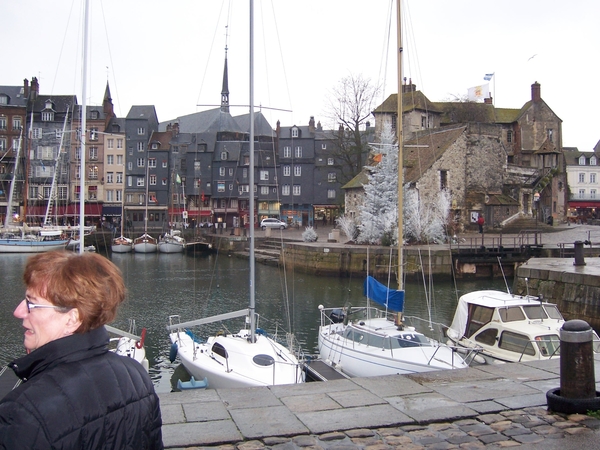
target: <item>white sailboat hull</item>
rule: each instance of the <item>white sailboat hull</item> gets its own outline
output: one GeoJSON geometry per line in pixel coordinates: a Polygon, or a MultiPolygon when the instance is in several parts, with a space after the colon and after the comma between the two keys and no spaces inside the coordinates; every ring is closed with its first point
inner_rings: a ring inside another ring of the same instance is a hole
{"type": "Polygon", "coordinates": [[[303,374],[302,369],[297,359],[290,351],[267,336],[257,334],[255,343],[249,343],[250,330],[242,330],[234,335],[222,335],[209,337],[206,343],[197,343],[184,331],[176,331],[170,334],[171,342],[177,345],[177,354],[187,371],[197,379],[208,378],[208,388],[234,388],[291,384],[303,382],[303,374]]]}
{"type": "Polygon", "coordinates": [[[318,346],[321,359],[337,368],[350,377],[365,377],[428,372],[432,371],[464,368],[468,367],[460,355],[449,347],[431,340],[409,327],[403,331],[398,331],[393,322],[384,318],[360,320],[359,325],[346,325],[342,323],[323,324],[319,327],[318,346]]]}
{"type": "Polygon", "coordinates": [[[48,241],[41,241],[22,239],[0,239],[0,253],[39,253],[54,250],[64,249],[69,241],[68,240],[48,241]]]}
{"type": "Polygon", "coordinates": [[[158,247],[158,251],[161,253],[182,253],[184,250],[184,244],[174,243],[163,242],[159,242],[158,247]]]}
{"type": "Polygon", "coordinates": [[[134,240],[133,247],[134,252],[139,253],[156,253],[158,248],[157,244],[157,240],[153,237],[147,234],[145,234],[134,240]]]}
{"type": "Polygon", "coordinates": [[[140,341],[138,341],[128,337],[121,337],[116,339],[116,346],[113,350],[116,354],[134,359],[138,362],[144,367],[146,371],[149,371],[149,363],[146,357],[145,347],[142,345],[140,349],[136,344],[140,341]]]}

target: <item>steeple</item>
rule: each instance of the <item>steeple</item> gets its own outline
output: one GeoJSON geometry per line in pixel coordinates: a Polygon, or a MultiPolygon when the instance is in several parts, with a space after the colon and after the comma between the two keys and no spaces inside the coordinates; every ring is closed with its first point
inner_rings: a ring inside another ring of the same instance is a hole
{"type": "Polygon", "coordinates": [[[221,112],[229,112],[229,100],[228,77],[227,54],[227,45],[225,48],[225,58],[223,78],[223,82],[221,96],[221,112]]]}
{"type": "Polygon", "coordinates": [[[113,106],[108,80],[107,82],[103,101],[103,109],[105,117],[105,118],[107,125],[111,118],[115,117],[114,110],[114,106],[113,106]]]}

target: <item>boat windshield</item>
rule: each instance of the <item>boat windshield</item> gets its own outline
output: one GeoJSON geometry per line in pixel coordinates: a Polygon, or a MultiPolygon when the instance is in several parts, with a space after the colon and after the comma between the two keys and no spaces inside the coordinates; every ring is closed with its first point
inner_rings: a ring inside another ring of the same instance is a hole
{"type": "Polygon", "coordinates": [[[499,309],[499,313],[500,317],[503,322],[508,322],[524,320],[525,316],[523,312],[519,306],[514,306],[512,307],[508,307],[499,309]]]}
{"type": "Polygon", "coordinates": [[[558,356],[560,353],[560,340],[558,335],[552,334],[554,335],[548,335],[536,336],[535,341],[537,345],[542,356],[547,357],[558,356]]]}
{"type": "Polygon", "coordinates": [[[552,305],[546,304],[544,307],[548,315],[551,319],[559,320],[563,320],[563,318],[561,314],[556,305],[552,305]]]}
{"type": "Polygon", "coordinates": [[[529,305],[523,307],[528,318],[528,319],[533,320],[543,320],[548,318],[548,316],[542,305],[529,305]]]}

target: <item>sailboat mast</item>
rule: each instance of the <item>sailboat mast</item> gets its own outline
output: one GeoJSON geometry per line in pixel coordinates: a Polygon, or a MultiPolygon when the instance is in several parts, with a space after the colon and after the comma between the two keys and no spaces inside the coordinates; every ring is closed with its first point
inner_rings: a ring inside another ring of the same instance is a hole
{"type": "Polygon", "coordinates": [[[81,139],[80,162],[80,184],[79,207],[79,252],[81,255],[84,251],[85,202],[85,150],[86,148],[85,143],[87,135],[86,129],[87,125],[86,121],[87,117],[87,101],[86,103],[87,92],[88,39],[89,0],[86,0],[84,10],[84,31],[83,54],[82,83],[81,127],[80,137],[81,139]]]}
{"type": "Polygon", "coordinates": [[[398,146],[398,215],[398,289],[403,290],[403,196],[403,125],[402,118],[403,108],[402,63],[403,49],[402,38],[401,15],[401,4],[402,0],[397,0],[397,23],[398,65],[397,72],[398,90],[397,99],[398,105],[396,130],[398,146]]]}
{"type": "Polygon", "coordinates": [[[18,170],[19,160],[21,157],[21,150],[23,135],[23,129],[22,127],[20,134],[18,142],[17,154],[15,160],[13,168],[13,177],[9,192],[8,202],[6,211],[4,227],[7,229],[12,220],[13,199],[16,186],[18,170]]]}
{"type": "Polygon", "coordinates": [[[249,282],[250,292],[250,300],[249,309],[251,332],[251,342],[255,342],[255,261],[254,246],[255,242],[254,229],[254,134],[254,0],[249,0],[249,97],[250,126],[249,133],[249,162],[250,166],[249,183],[249,206],[250,250],[249,254],[250,272],[250,278],[249,282]]]}

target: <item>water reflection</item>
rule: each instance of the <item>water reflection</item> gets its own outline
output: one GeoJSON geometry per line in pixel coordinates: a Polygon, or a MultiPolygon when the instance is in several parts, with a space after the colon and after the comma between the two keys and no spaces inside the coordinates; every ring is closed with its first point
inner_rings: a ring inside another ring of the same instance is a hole
{"type": "MultiPolygon", "coordinates": [[[[215,254],[195,258],[180,254],[110,254],[111,260],[122,269],[129,295],[113,326],[127,330],[129,319],[135,319],[139,332],[142,326],[147,328],[146,348],[152,377],[159,392],[171,391],[170,379],[177,365],[169,362],[170,344],[166,327],[170,315],[178,314],[184,321],[241,309],[248,306],[249,290],[248,286],[249,272],[247,260],[215,254]]],[[[257,312],[261,315],[260,326],[268,330],[293,330],[305,353],[316,353],[316,339],[319,320],[318,304],[330,307],[349,303],[356,307],[366,304],[362,294],[362,279],[320,277],[280,270],[274,267],[256,264],[256,292],[257,312]]],[[[23,330],[20,322],[12,316],[12,312],[25,293],[21,275],[28,255],[6,254],[0,256],[0,268],[3,298],[0,317],[0,337],[3,343],[0,363],[5,363],[23,354],[23,330]]],[[[433,291],[427,294],[422,284],[414,283],[406,286],[406,314],[427,318],[431,310],[431,320],[447,324],[451,322],[458,296],[465,292],[490,287],[505,290],[503,280],[489,280],[462,282],[455,288],[451,281],[433,281],[433,291]]],[[[243,319],[222,324],[211,324],[197,334],[204,335],[204,331],[217,331],[219,327],[228,326],[231,332],[243,327],[243,319]]]]}

